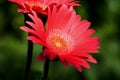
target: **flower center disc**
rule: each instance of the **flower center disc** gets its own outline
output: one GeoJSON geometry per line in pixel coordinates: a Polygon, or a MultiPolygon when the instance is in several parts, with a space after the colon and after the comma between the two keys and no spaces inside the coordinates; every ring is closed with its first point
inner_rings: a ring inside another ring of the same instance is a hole
{"type": "Polygon", "coordinates": [[[29,7],[32,8],[34,7],[35,9],[35,7],[38,8],[39,8],[44,11],[46,8],[46,6],[44,5],[37,4],[33,3],[29,3],[29,7]]]}
{"type": "Polygon", "coordinates": [[[52,37],[50,42],[51,42],[53,47],[57,49],[56,50],[62,51],[62,52],[66,50],[68,45],[67,46],[67,42],[63,39],[65,38],[61,38],[58,36],[54,36],[52,37]]]}
{"type": "Polygon", "coordinates": [[[47,39],[47,44],[48,42],[49,47],[51,50],[52,51],[58,54],[66,54],[70,52],[73,48],[73,44],[74,42],[69,35],[61,31],[57,30],[56,30],[51,33],[49,35],[47,39]]]}

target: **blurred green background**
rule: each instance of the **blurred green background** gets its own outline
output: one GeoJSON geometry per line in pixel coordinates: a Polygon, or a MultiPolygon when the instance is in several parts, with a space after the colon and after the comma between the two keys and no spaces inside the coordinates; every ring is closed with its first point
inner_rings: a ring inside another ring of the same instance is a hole
{"type": "MultiPolygon", "coordinates": [[[[51,62],[49,71],[48,80],[120,80],[120,42],[119,44],[120,38],[119,39],[120,31],[120,0],[80,0],[81,7],[76,7],[77,14],[80,14],[82,17],[82,19],[88,19],[92,24],[91,23],[91,28],[95,28],[96,32],[95,36],[99,36],[101,42],[100,46],[101,46],[99,54],[93,54],[93,56],[97,59],[98,63],[94,64],[90,63],[91,67],[90,71],[84,68],[82,73],[79,72],[75,69],[73,67],[69,66],[66,68],[62,67],[64,66],[59,62],[51,62]]],[[[24,32],[19,29],[20,25],[24,25],[24,18],[22,13],[18,13],[17,10],[17,6],[11,3],[6,0],[0,0],[0,80],[23,80],[26,62],[26,57],[27,43],[26,39],[27,33],[24,32]]],[[[41,50],[41,46],[36,44],[34,46],[34,52],[31,69],[29,77],[29,80],[41,80],[41,76],[43,67],[43,62],[37,62],[36,59],[37,55],[39,54],[41,50]]]]}

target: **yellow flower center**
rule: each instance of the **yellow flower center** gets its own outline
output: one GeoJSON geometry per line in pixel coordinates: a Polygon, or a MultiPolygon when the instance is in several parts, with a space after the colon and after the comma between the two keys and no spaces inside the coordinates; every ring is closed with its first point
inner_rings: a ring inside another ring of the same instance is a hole
{"type": "Polygon", "coordinates": [[[47,8],[46,7],[45,5],[40,5],[32,3],[29,3],[29,7],[31,8],[35,6],[40,7],[43,11],[47,8]]]}
{"type": "Polygon", "coordinates": [[[50,34],[47,39],[47,43],[48,43],[50,49],[54,52],[58,54],[66,54],[70,52],[73,48],[73,42],[74,42],[69,35],[65,34],[65,33],[58,30],[56,30],[51,33],[50,34]]]}
{"type": "Polygon", "coordinates": [[[61,38],[60,36],[53,36],[50,41],[53,47],[55,47],[57,50],[64,51],[66,50],[68,45],[67,46],[67,42],[63,39],[65,38],[61,38]]]}
{"type": "Polygon", "coordinates": [[[30,8],[31,8],[35,5],[31,3],[30,5],[29,3],[30,8]]]}

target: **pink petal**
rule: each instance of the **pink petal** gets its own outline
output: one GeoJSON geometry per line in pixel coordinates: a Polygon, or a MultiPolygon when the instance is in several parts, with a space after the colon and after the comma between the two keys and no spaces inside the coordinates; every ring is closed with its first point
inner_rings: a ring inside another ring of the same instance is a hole
{"type": "Polygon", "coordinates": [[[37,38],[34,36],[28,36],[27,39],[33,41],[35,43],[42,44],[40,45],[46,46],[46,43],[41,41],[41,40],[37,38]]]}
{"type": "Polygon", "coordinates": [[[67,61],[64,57],[64,56],[59,55],[59,58],[62,63],[64,66],[65,67],[69,66],[68,65],[68,62],[67,61]]]}
{"type": "Polygon", "coordinates": [[[43,54],[45,56],[47,56],[51,59],[49,60],[54,60],[55,59],[57,55],[49,50],[50,49],[45,48],[47,49],[44,49],[43,54]]]}
{"type": "Polygon", "coordinates": [[[45,55],[44,57],[43,54],[42,53],[38,55],[37,60],[38,61],[42,61],[46,59],[45,55]]]}
{"type": "Polygon", "coordinates": [[[87,60],[88,61],[93,63],[97,63],[97,61],[91,56],[89,56],[87,60]]]}

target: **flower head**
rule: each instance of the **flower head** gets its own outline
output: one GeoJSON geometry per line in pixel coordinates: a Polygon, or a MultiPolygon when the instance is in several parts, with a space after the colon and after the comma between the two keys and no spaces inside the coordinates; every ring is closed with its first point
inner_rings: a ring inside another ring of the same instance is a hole
{"type": "Polygon", "coordinates": [[[79,4],[77,4],[77,2],[73,0],[9,0],[9,1],[14,3],[18,5],[19,7],[18,12],[29,13],[30,11],[30,9],[32,9],[38,12],[38,13],[47,14],[46,11],[47,8],[55,4],[58,5],[67,4],[65,5],[72,6],[79,6],[79,4]]]}
{"type": "Polygon", "coordinates": [[[97,62],[91,55],[91,53],[97,53],[100,51],[96,50],[99,48],[98,43],[99,45],[99,41],[97,37],[90,36],[96,31],[93,29],[88,29],[91,23],[86,20],[81,21],[81,17],[78,15],[76,15],[75,10],[74,12],[73,7],[69,7],[69,9],[66,5],[62,5],[59,10],[54,6],[52,10],[49,7],[48,10],[48,18],[46,24],[46,26],[44,26],[41,20],[37,15],[36,12],[32,11],[33,15],[31,14],[29,14],[29,15],[33,21],[34,22],[31,22],[27,21],[26,23],[30,25],[33,28],[29,28],[25,26],[22,26],[21,29],[31,34],[32,35],[28,36],[28,39],[34,42],[44,46],[45,48],[42,53],[38,56],[38,60],[40,61],[46,59],[55,60],[53,59],[59,58],[59,59],[63,64],[65,66],[69,65],[68,64],[68,63],[80,71],[82,71],[82,67],[88,68],[89,69],[90,67],[88,63],[88,62],[97,63],[97,62]]]}

